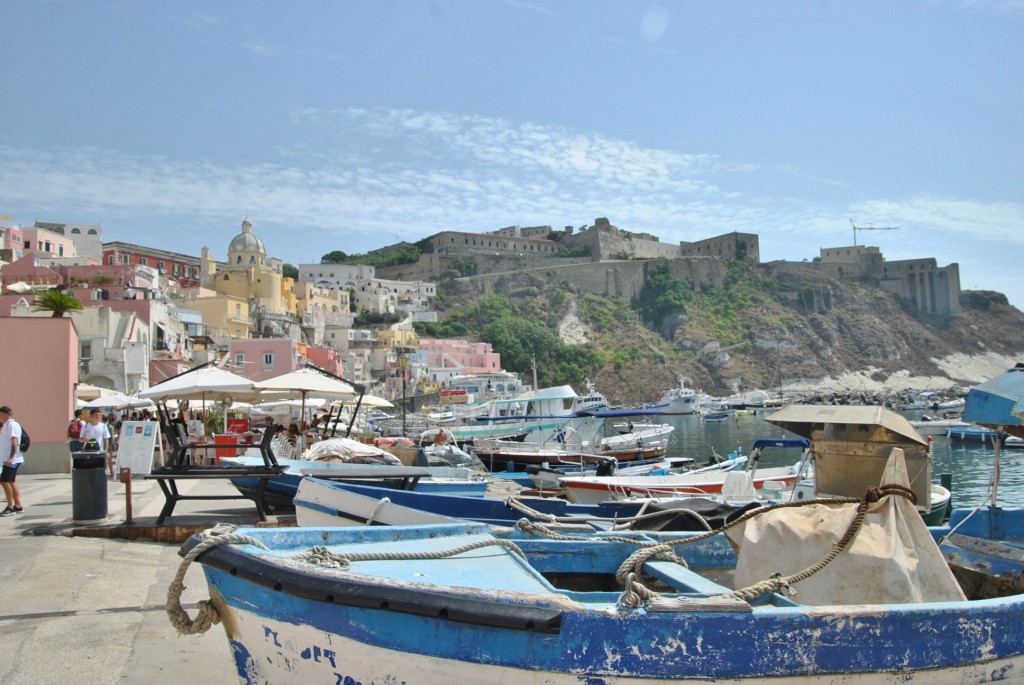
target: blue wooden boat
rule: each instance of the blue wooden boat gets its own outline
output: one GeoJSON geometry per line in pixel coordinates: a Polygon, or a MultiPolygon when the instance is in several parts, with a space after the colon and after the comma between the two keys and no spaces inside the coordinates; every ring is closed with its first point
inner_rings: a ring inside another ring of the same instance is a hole
{"type": "Polygon", "coordinates": [[[504,499],[440,494],[410,490],[396,490],[361,484],[307,477],[300,483],[294,502],[298,526],[405,525],[466,521],[480,522],[492,525],[513,526],[524,519],[592,530],[624,527],[634,524],[634,517],[645,514],[635,525],[645,529],[692,530],[716,529],[753,507],[733,505],[698,497],[659,501],[636,500],[595,504],[575,504],[559,498],[523,497],[504,499]]]}
{"type": "Polygon", "coordinates": [[[1002,434],[997,430],[969,424],[962,426],[952,426],[946,429],[946,436],[951,440],[992,442],[1002,434]]]}
{"type": "MultiPolygon", "coordinates": [[[[407,487],[410,473],[418,474],[416,486],[420,491],[483,497],[487,488],[487,479],[467,469],[456,467],[419,467],[409,468],[392,465],[313,461],[298,459],[278,459],[278,463],[286,467],[285,471],[266,484],[265,499],[271,507],[288,508],[292,506],[300,482],[306,473],[318,472],[333,479],[343,479],[347,476],[354,481],[366,482],[371,480],[384,487],[397,488],[407,487]]],[[[243,494],[254,493],[259,481],[254,478],[239,477],[231,479],[232,484],[243,494]]],[[[259,458],[252,457],[222,458],[222,463],[228,464],[249,465],[259,458]]]]}
{"type": "MultiPolygon", "coordinates": [[[[698,533],[641,533],[540,538],[518,531],[465,523],[402,527],[243,529],[223,539],[194,537],[184,548],[203,565],[213,601],[205,606],[204,617],[214,612],[225,627],[241,682],[266,684],[405,683],[449,682],[487,684],[502,682],[563,685],[587,683],[926,683],[930,685],[1020,682],[1024,675],[1024,597],[1019,594],[975,600],[943,596],[939,600],[811,606],[796,597],[769,583],[764,593],[740,596],[718,579],[738,563],[733,547],[722,533],[682,545],[698,533]],[[670,544],[687,562],[686,567],[644,550],[655,543],[670,544]],[[624,573],[619,568],[636,553],[646,556],[624,573]]],[[[941,550],[948,559],[964,561],[967,573],[991,564],[991,544],[1007,553],[999,567],[1008,576],[1019,575],[1024,518],[1021,511],[978,511],[941,550]]],[[[170,610],[176,628],[191,633],[210,623],[193,620],[173,602],[176,589],[172,584],[170,610]]],[[[950,524],[959,525],[971,512],[956,510],[950,524]]],[[[948,526],[929,531],[936,539],[951,533],[948,526]]]]}
{"type": "Polygon", "coordinates": [[[917,490],[928,485],[927,462],[915,430],[881,408],[876,422],[845,409],[808,407],[779,411],[775,423],[809,431],[820,471],[829,476],[829,460],[856,476],[877,469],[875,484],[855,499],[830,489],[833,499],[759,507],[708,532],[557,532],[535,522],[511,528],[469,523],[406,526],[263,528],[208,532],[185,543],[183,563],[169,590],[168,613],[179,633],[198,633],[219,621],[224,625],[241,682],[280,685],[320,683],[526,683],[532,685],[645,685],[674,683],[875,684],[977,685],[996,682],[1024,682],[1024,510],[991,507],[953,511],[946,526],[927,527],[915,507],[917,490]],[[194,559],[202,565],[212,599],[194,621],[179,604],[188,566],[194,559]]]}

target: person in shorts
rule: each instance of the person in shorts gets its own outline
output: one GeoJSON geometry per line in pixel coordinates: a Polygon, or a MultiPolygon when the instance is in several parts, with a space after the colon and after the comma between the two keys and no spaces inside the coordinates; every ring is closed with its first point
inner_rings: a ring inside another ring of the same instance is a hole
{"type": "Polygon", "coordinates": [[[20,447],[22,432],[21,426],[12,417],[12,410],[8,405],[0,406],[0,422],[3,426],[0,430],[0,461],[2,465],[0,472],[0,480],[6,499],[6,508],[0,511],[0,516],[12,516],[23,512],[19,489],[15,481],[18,469],[24,460],[20,447]]]}

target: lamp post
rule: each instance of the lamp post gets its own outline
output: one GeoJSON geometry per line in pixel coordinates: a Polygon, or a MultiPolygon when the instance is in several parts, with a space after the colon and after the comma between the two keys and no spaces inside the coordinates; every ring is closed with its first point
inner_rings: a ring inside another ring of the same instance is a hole
{"type": "Polygon", "coordinates": [[[406,377],[408,361],[407,356],[403,354],[399,356],[398,362],[402,377],[402,433],[403,437],[407,437],[407,425],[406,421],[407,417],[406,398],[406,377]]]}

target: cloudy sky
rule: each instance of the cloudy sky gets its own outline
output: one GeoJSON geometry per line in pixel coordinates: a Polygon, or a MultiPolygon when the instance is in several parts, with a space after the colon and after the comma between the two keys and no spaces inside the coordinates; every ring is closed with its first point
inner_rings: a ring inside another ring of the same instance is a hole
{"type": "Polygon", "coordinates": [[[814,259],[820,248],[851,245],[852,225],[899,229],[856,232],[856,244],[878,245],[889,260],[934,256],[940,265],[959,262],[962,288],[999,290],[1023,308],[1024,200],[1024,0],[705,1],[532,0],[270,1],[15,0],[0,4],[4,41],[0,119],[0,214],[23,226],[38,220],[100,224],[105,237],[197,255],[207,245],[220,259],[246,216],[273,256],[293,264],[315,262],[332,250],[357,253],[446,230],[487,231],[511,225],[584,226],[603,216],[625,230],[655,233],[665,242],[694,241],[735,230],[759,233],[762,259],[814,259]]]}

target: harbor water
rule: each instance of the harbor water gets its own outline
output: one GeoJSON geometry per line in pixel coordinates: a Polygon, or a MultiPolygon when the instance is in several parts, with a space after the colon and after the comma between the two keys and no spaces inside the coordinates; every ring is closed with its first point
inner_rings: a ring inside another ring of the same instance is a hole
{"type": "MultiPolygon", "coordinates": [[[[735,416],[721,422],[705,422],[693,415],[656,417],[659,421],[676,426],[675,441],[667,456],[692,458],[699,462],[706,462],[715,454],[725,457],[730,453],[749,454],[755,441],[760,438],[796,437],[795,435],[764,420],[773,410],[758,410],[756,414],[735,416]]],[[[940,474],[950,474],[952,478],[952,503],[954,507],[972,508],[981,503],[987,503],[991,497],[991,484],[995,462],[995,451],[991,442],[949,440],[944,436],[935,436],[933,447],[933,481],[939,482],[940,474]]],[[[1024,449],[1001,449],[998,503],[1005,507],[1024,507],[1024,449]]],[[[799,457],[797,450],[765,450],[760,466],[782,466],[794,463],[799,457]]],[[[920,412],[906,412],[908,420],[918,420],[920,412]]]]}

